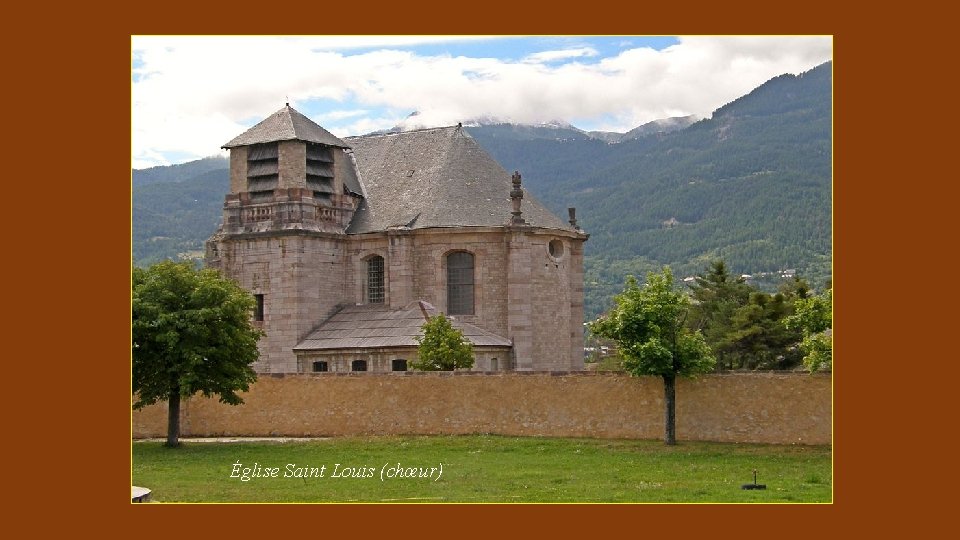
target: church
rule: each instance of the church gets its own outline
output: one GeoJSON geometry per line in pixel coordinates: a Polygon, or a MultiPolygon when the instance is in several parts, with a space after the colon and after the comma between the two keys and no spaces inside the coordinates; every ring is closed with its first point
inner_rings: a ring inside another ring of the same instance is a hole
{"type": "Polygon", "coordinates": [[[545,208],[523,187],[520,173],[507,173],[460,125],[340,139],[288,105],[222,146],[230,152],[230,191],[225,197],[222,225],[206,243],[205,263],[238,282],[257,298],[253,323],[265,331],[255,368],[260,373],[403,371],[417,356],[416,337],[427,317],[444,313],[474,346],[474,372],[583,370],[583,246],[589,235],[579,228],[572,207],[566,222],[545,208]]]}

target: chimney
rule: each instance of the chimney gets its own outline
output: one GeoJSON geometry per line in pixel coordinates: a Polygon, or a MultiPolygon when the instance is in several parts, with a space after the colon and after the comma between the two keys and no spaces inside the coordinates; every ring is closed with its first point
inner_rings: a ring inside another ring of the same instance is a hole
{"type": "Polygon", "coordinates": [[[514,224],[526,224],[525,220],[521,216],[522,213],[520,209],[521,201],[523,197],[523,192],[521,188],[521,176],[519,172],[515,171],[512,176],[512,180],[513,188],[510,193],[513,209],[511,223],[514,224]]]}
{"type": "Polygon", "coordinates": [[[579,230],[576,217],[576,211],[575,207],[568,207],[569,223],[574,229],[579,230]]]}

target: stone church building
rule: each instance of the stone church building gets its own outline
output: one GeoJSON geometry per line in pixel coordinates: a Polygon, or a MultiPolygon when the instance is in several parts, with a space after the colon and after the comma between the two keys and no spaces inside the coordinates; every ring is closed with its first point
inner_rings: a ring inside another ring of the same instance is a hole
{"type": "Polygon", "coordinates": [[[206,242],[206,264],[236,280],[257,298],[254,320],[267,334],[260,342],[261,357],[254,367],[260,373],[375,371],[403,371],[416,356],[416,337],[427,317],[444,312],[474,345],[476,371],[583,369],[583,245],[588,236],[577,226],[573,208],[567,223],[554,215],[523,189],[519,173],[509,174],[459,126],[339,139],[288,105],[222,146],[230,151],[230,193],[226,195],[221,228],[206,242]]]}

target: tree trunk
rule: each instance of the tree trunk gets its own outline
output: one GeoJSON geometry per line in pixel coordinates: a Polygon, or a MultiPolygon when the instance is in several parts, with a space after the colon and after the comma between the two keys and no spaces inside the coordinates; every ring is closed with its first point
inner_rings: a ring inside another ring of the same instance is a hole
{"type": "Polygon", "coordinates": [[[168,430],[166,446],[171,448],[179,446],[179,428],[180,406],[180,389],[178,385],[170,392],[168,399],[168,430]]]}
{"type": "Polygon", "coordinates": [[[675,426],[675,385],[676,375],[663,375],[665,400],[665,445],[676,445],[675,426]]]}

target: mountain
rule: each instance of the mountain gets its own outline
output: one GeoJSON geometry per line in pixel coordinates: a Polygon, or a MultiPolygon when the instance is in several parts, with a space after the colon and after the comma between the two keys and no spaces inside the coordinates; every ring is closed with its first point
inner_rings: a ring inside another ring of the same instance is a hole
{"type": "Polygon", "coordinates": [[[564,141],[575,140],[581,141],[595,139],[590,134],[565,122],[555,121],[547,123],[535,124],[513,123],[495,120],[485,122],[469,121],[462,124],[471,134],[482,133],[489,138],[496,138],[506,141],[531,140],[543,139],[550,140],[560,140],[564,141]]]}
{"type": "Polygon", "coordinates": [[[681,117],[673,117],[655,120],[642,125],[629,131],[622,136],[618,142],[635,139],[651,135],[665,134],[683,129],[691,125],[702,118],[696,115],[689,115],[681,117]]]}
{"type": "MultiPolygon", "coordinates": [[[[612,295],[621,290],[625,274],[640,276],[669,264],[678,278],[703,271],[711,259],[723,258],[733,273],[754,275],[792,269],[816,286],[831,277],[832,95],[832,66],[829,62],[797,76],[781,75],[715,111],[710,118],[694,121],[688,117],[649,123],[623,134],[615,145],[605,139],[562,122],[546,124],[513,124],[489,118],[464,123],[464,127],[505,169],[521,171],[525,187],[559,216],[566,216],[566,207],[577,207],[579,223],[591,236],[585,247],[585,313],[589,319],[608,309],[612,295]]],[[[141,265],[181,254],[199,256],[206,238],[215,231],[229,183],[226,158],[207,158],[192,163],[134,171],[133,217],[134,263],[141,265]]]]}
{"type": "Polygon", "coordinates": [[[711,117],[674,132],[644,136],[613,145],[599,141],[515,140],[507,144],[474,127],[469,131],[506,169],[522,171],[525,185],[547,206],[562,216],[568,206],[577,207],[580,224],[591,236],[585,247],[586,311],[588,318],[608,309],[611,296],[621,289],[627,272],[639,276],[669,264],[678,278],[703,271],[711,259],[723,258],[735,273],[757,274],[793,269],[817,286],[831,277],[832,91],[830,62],[797,76],[787,74],[774,78],[748,94],[716,110],[711,117]]]}
{"type": "MultiPolygon", "coordinates": [[[[217,228],[222,218],[222,208],[225,194],[229,191],[229,170],[225,167],[204,172],[190,178],[180,177],[175,181],[134,186],[132,202],[133,242],[133,256],[135,264],[145,266],[167,258],[187,257],[195,259],[201,257],[205,241],[217,228]]],[[[191,170],[191,167],[181,167],[178,171],[191,170]]]]}
{"type": "Polygon", "coordinates": [[[133,186],[140,186],[161,183],[185,181],[212,170],[229,168],[229,163],[227,157],[212,156],[185,163],[168,166],[157,166],[145,169],[133,169],[133,186]]]}

